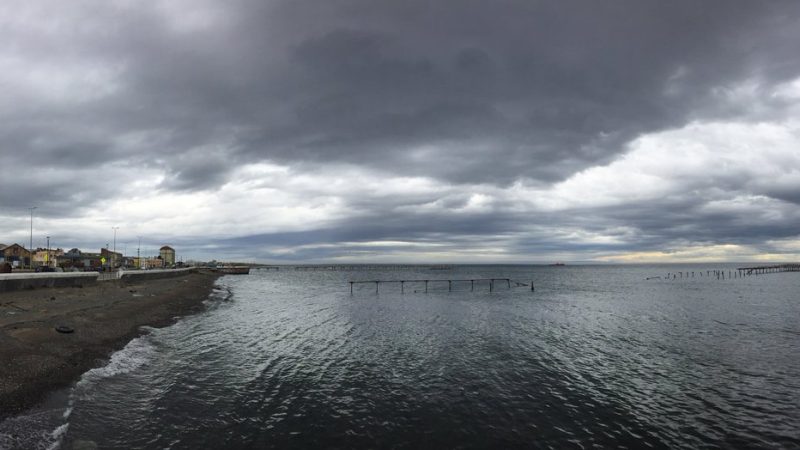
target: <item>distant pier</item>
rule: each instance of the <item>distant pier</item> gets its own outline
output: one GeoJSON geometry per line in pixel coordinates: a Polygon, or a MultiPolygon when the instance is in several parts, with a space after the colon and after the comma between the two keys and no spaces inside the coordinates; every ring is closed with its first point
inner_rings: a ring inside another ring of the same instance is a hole
{"type": "Polygon", "coordinates": [[[307,265],[252,265],[253,270],[272,270],[317,271],[373,271],[390,270],[394,271],[399,270],[430,270],[445,271],[450,270],[454,267],[450,265],[420,265],[398,264],[311,264],[307,265]]]}
{"type": "MultiPolygon", "coordinates": [[[[752,276],[775,273],[788,272],[800,272],[800,263],[792,263],[788,264],[778,264],[758,266],[744,267],[734,269],[682,271],[672,272],[668,272],[664,279],[670,280],[701,277],[710,278],[715,278],[721,280],[742,278],[752,276]]],[[[660,275],[659,276],[649,277],[646,280],[661,279],[660,275]]]]}
{"type": "Polygon", "coordinates": [[[470,291],[474,291],[477,284],[483,283],[488,285],[489,292],[493,292],[495,288],[495,283],[505,284],[507,288],[511,288],[513,282],[515,287],[525,286],[526,287],[530,286],[532,292],[534,289],[533,281],[529,284],[508,278],[478,278],[474,279],[421,279],[399,280],[369,280],[349,281],[351,295],[354,291],[354,285],[359,284],[375,284],[375,294],[379,293],[379,288],[381,284],[394,283],[400,284],[401,293],[405,293],[406,284],[410,284],[421,288],[425,288],[423,292],[428,293],[429,287],[436,286],[442,286],[446,283],[448,288],[448,292],[452,292],[454,287],[465,286],[469,282],[470,291]]]}
{"type": "Polygon", "coordinates": [[[742,268],[738,268],[737,271],[746,275],[763,274],[769,273],[786,272],[796,272],[800,271],[800,263],[795,263],[791,264],[785,264],[762,266],[748,267],[742,268]]]}

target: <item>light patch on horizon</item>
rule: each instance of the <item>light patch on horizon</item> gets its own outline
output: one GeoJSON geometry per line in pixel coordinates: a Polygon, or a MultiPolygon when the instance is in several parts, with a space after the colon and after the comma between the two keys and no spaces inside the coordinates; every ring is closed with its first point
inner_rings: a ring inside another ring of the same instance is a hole
{"type": "Polygon", "coordinates": [[[759,248],[730,244],[701,246],[682,247],[669,251],[635,252],[598,258],[598,261],[618,263],[705,263],[734,261],[743,262],[790,262],[800,259],[800,251],[794,251],[779,253],[772,253],[759,248]]]}

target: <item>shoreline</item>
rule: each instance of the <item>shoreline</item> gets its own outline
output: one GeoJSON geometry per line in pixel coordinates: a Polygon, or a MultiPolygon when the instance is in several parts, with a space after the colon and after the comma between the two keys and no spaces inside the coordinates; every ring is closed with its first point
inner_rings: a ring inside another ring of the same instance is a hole
{"type": "Polygon", "coordinates": [[[121,349],[134,338],[143,334],[141,326],[162,327],[175,323],[176,319],[204,310],[204,300],[208,300],[220,275],[200,272],[169,278],[128,282],[106,281],[89,286],[44,288],[0,293],[0,405],[0,421],[17,415],[37,405],[52,392],[69,386],[78,380],[83,373],[105,363],[113,352],[121,349]],[[64,325],[72,329],[71,333],[59,333],[55,328],[64,325]]]}

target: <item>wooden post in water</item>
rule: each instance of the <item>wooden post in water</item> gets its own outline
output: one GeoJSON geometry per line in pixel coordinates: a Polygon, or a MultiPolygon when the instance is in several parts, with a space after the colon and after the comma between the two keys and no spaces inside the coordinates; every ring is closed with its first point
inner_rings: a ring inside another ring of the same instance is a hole
{"type": "Polygon", "coordinates": [[[379,292],[379,281],[377,281],[375,282],[376,286],[376,294],[380,293],[379,292]]]}
{"type": "Polygon", "coordinates": [[[428,293],[428,280],[425,280],[425,293],[428,293]]]}
{"type": "Polygon", "coordinates": [[[471,282],[471,291],[474,291],[474,280],[470,280],[471,282]]]}
{"type": "Polygon", "coordinates": [[[404,292],[404,281],[401,281],[401,294],[405,293],[404,292]]]}
{"type": "Polygon", "coordinates": [[[489,283],[490,291],[491,293],[493,290],[493,281],[495,280],[491,279],[490,280],[490,285],[489,283]]]}
{"type": "Polygon", "coordinates": [[[507,279],[507,286],[510,290],[510,279],[507,279]]]}
{"type": "Polygon", "coordinates": [[[534,291],[534,284],[532,279],[531,282],[531,291],[534,291]]]}
{"type": "Polygon", "coordinates": [[[452,290],[452,281],[450,280],[448,280],[448,292],[451,292],[452,290]]]}
{"type": "Polygon", "coordinates": [[[352,296],[353,294],[353,284],[354,284],[352,281],[348,283],[350,283],[350,292],[352,296]]]}

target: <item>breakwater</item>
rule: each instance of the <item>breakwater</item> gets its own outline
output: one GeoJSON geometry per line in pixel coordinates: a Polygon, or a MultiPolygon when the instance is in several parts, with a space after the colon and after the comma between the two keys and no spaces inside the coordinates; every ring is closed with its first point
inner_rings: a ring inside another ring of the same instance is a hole
{"type": "Polygon", "coordinates": [[[64,287],[81,287],[96,283],[98,278],[98,272],[56,272],[52,273],[20,273],[0,274],[0,292],[6,292],[29,289],[41,288],[64,287]]]}

